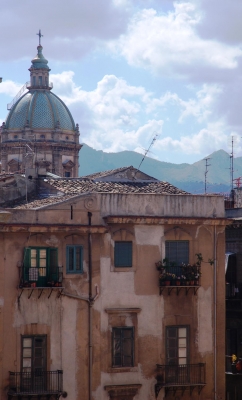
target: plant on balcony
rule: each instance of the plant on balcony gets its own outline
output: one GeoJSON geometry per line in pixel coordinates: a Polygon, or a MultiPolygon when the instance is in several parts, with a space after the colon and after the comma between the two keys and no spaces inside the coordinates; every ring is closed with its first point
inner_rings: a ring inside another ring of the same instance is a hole
{"type": "MultiPolygon", "coordinates": [[[[173,281],[171,285],[180,285],[185,286],[192,285],[199,285],[199,281],[201,276],[201,263],[204,262],[203,258],[201,253],[196,253],[196,261],[192,264],[187,263],[187,264],[184,263],[180,266],[176,266],[175,263],[171,262],[166,258],[162,260],[155,263],[156,267],[161,273],[159,276],[160,284],[162,285],[167,284],[163,282],[169,282],[173,281]]],[[[210,259],[206,262],[213,266],[214,260],[210,259]]]]}
{"type": "Polygon", "coordinates": [[[167,258],[163,258],[165,259],[159,261],[155,263],[157,270],[162,271],[165,269],[170,268],[168,267],[172,265],[171,264],[167,258]]]}

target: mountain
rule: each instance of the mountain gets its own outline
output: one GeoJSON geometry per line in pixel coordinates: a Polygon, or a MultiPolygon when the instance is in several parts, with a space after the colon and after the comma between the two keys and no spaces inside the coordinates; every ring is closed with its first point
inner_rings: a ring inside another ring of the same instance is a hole
{"type": "MultiPolygon", "coordinates": [[[[162,181],[167,181],[184,190],[194,193],[204,193],[205,167],[205,160],[203,159],[192,164],[187,163],[177,164],[170,163],[156,160],[147,156],[143,161],[140,169],[144,172],[162,181]]],[[[132,165],[137,169],[144,155],[132,151],[124,151],[116,153],[107,153],[100,150],[97,151],[85,144],[84,144],[79,156],[79,175],[83,176],[91,174],[95,172],[109,170],[132,165]]],[[[207,181],[207,192],[219,192],[223,193],[230,191],[230,155],[223,150],[219,150],[209,155],[207,181]]],[[[242,176],[242,157],[234,158],[234,177],[242,176]]]]}

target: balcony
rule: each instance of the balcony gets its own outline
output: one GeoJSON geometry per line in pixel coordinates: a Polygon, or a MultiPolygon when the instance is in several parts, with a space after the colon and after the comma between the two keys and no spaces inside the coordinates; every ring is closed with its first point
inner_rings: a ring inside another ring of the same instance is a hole
{"type": "Polygon", "coordinates": [[[165,398],[169,392],[173,392],[174,397],[178,390],[182,392],[182,396],[186,390],[190,390],[190,397],[194,389],[197,389],[199,394],[206,383],[205,380],[205,363],[200,363],[196,364],[172,365],[163,365],[157,364],[157,383],[155,386],[156,399],[160,391],[163,387],[165,390],[165,398]]]}
{"type": "Polygon", "coordinates": [[[63,276],[63,267],[53,266],[46,268],[35,268],[27,266],[23,266],[20,271],[20,283],[19,285],[20,293],[18,297],[19,300],[24,290],[29,290],[28,298],[30,298],[32,294],[35,290],[38,290],[38,297],[39,299],[44,289],[49,289],[49,293],[48,298],[50,297],[53,290],[57,290],[60,295],[63,288],[62,284],[63,276]]]}
{"type": "Polygon", "coordinates": [[[156,268],[160,271],[159,278],[159,283],[160,295],[166,292],[170,295],[174,291],[178,296],[182,289],[187,295],[190,290],[195,295],[200,286],[201,266],[196,264],[194,265],[170,266],[167,268],[156,268]]]}
{"type": "Polygon", "coordinates": [[[17,398],[22,398],[22,396],[29,398],[33,396],[51,396],[57,400],[61,396],[66,398],[66,394],[63,390],[63,370],[58,370],[56,371],[35,371],[35,373],[31,372],[9,372],[9,382],[8,399],[17,398]]]}

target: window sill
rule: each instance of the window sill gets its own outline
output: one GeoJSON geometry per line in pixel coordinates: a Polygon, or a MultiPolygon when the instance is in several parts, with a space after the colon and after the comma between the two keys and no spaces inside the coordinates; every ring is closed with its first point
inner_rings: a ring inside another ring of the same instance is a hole
{"type": "Polygon", "coordinates": [[[133,267],[113,267],[112,272],[134,272],[136,269],[133,267]]]}
{"type": "Polygon", "coordinates": [[[138,367],[111,367],[113,368],[108,368],[108,373],[114,373],[131,372],[138,372],[138,367]]]}

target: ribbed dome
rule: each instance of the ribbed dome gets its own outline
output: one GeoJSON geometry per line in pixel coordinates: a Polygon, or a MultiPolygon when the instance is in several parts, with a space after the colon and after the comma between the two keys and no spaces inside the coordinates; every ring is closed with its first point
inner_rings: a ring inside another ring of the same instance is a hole
{"type": "Polygon", "coordinates": [[[75,130],[75,124],[70,112],[61,99],[48,90],[31,90],[25,94],[14,104],[9,113],[6,120],[6,129],[15,129],[17,130],[22,129],[27,125],[32,129],[53,129],[57,127],[63,130],[75,130]]]}

